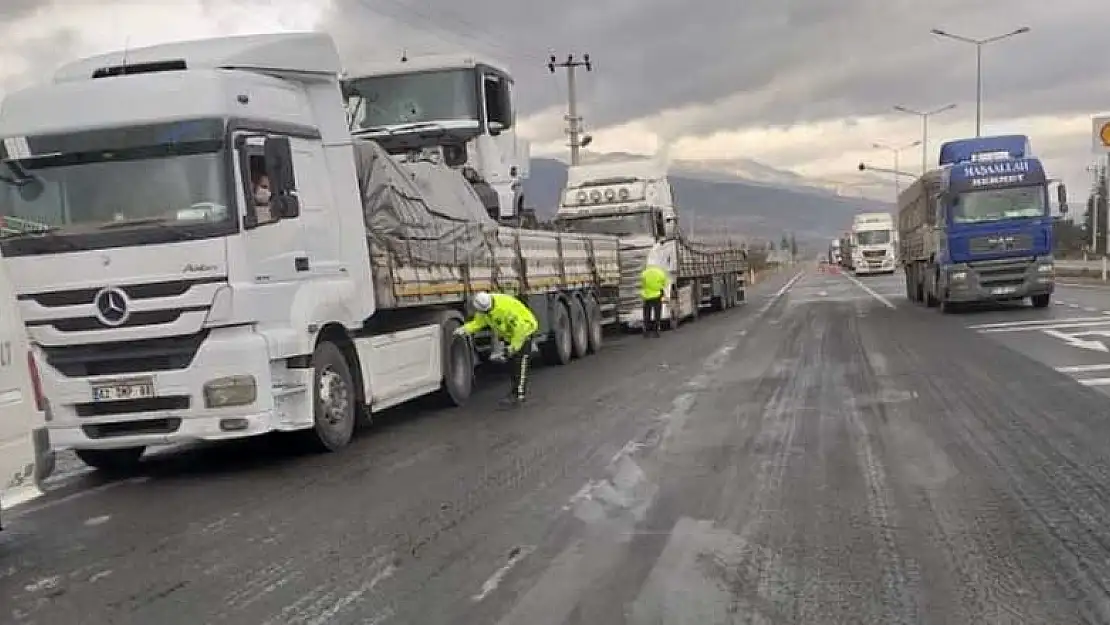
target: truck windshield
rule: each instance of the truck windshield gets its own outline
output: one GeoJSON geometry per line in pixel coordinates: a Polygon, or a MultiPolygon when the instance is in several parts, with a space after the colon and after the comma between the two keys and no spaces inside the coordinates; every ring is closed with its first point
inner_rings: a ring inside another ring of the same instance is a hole
{"type": "Polygon", "coordinates": [[[147,229],[159,232],[143,242],[153,243],[216,235],[235,225],[236,210],[228,208],[225,172],[226,160],[221,152],[180,149],[162,146],[155,148],[136,148],[114,151],[53,155],[15,162],[6,162],[0,169],[0,240],[5,255],[33,254],[105,247],[106,243],[93,241],[112,231],[147,229]],[[65,243],[55,247],[44,244],[48,241],[65,243]],[[34,234],[49,232],[49,240],[34,234]],[[38,244],[18,245],[38,239],[38,244]]]}
{"type": "Polygon", "coordinates": [[[574,232],[615,235],[642,235],[655,236],[652,213],[633,213],[635,214],[612,215],[581,217],[565,220],[566,229],[574,232]]]}
{"type": "Polygon", "coordinates": [[[384,126],[425,122],[456,120],[478,120],[477,87],[472,71],[462,69],[352,79],[346,83],[348,111],[353,115],[353,129],[367,129],[384,126]]]}
{"type": "Polygon", "coordinates": [[[1028,218],[1044,216],[1046,208],[1044,186],[1024,186],[996,189],[979,190],[959,194],[952,206],[952,222],[958,224],[977,223],[1019,218],[1028,218]]]}
{"type": "Polygon", "coordinates": [[[855,233],[858,245],[884,245],[890,243],[891,239],[891,232],[888,230],[877,230],[873,231],[863,231],[855,233]]]}

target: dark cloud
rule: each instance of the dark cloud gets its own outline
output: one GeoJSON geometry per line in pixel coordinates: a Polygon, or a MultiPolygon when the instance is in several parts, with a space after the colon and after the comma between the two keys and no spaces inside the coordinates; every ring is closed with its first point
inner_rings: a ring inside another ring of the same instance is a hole
{"type": "Polygon", "coordinates": [[[894,103],[922,109],[950,102],[960,103],[959,115],[974,116],[975,47],[929,34],[933,27],[972,37],[986,37],[1028,24],[1032,32],[984,47],[984,112],[993,116],[1090,112],[1104,106],[1103,31],[1110,18],[1110,4],[1102,0],[1071,0],[1067,2],[934,0],[776,0],[677,2],[658,0],[566,0],[551,3],[472,0],[464,4],[446,0],[429,0],[417,6],[400,0],[338,0],[324,27],[336,34],[347,58],[394,56],[402,45],[413,52],[467,48],[509,59],[519,83],[523,109],[534,112],[561,102],[565,95],[543,65],[549,51],[591,53],[596,71],[582,81],[590,124],[598,128],[668,109],[729,99],[728,107],[684,120],[685,131],[698,133],[751,124],[782,125],[850,116],[888,113],[894,103]]]}

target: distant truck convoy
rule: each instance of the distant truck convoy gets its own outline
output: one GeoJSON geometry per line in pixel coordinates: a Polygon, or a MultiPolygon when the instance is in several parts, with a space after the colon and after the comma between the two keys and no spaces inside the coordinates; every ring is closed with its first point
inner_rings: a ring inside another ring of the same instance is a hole
{"type": "Polygon", "coordinates": [[[664,163],[652,158],[629,159],[569,167],[566,187],[557,214],[558,223],[569,231],[618,235],[621,241],[621,286],[619,319],[626,327],[638,327],[642,322],[642,311],[639,293],[639,275],[648,262],[658,264],[669,272],[673,281],[668,287],[670,298],[664,303],[662,317],[670,327],[676,327],[684,319],[697,317],[702,307],[719,310],[730,308],[744,301],[748,267],[746,252],[740,245],[731,243],[714,243],[692,240],[681,228],[679,211],[664,163]]]}
{"type": "MultiPolygon", "coordinates": [[[[0,109],[0,212],[6,219],[0,245],[36,355],[52,416],[48,424],[53,449],[72,449],[90,466],[115,470],[132,467],[148,446],[296,431],[318,450],[339,450],[374,412],[432,393],[457,406],[470,397],[476,356],[489,353],[488,335],[472,342],[452,334],[468,314],[470,294],[483,289],[517,293],[540,319],[539,346],[549,362],[564,364],[601,349],[602,325],[615,323],[622,282],[621,240],[612,234],[562,233],[501,226],[496,220],[514,207],[516,171],[498,169],[495,211],[477,195],[476,182],[461,172],[477,137],[501,134],[516,123],[507,73],[479,63],[424,76],[428,83],[440,80],[473,98],[451,110],[458,127],[424,129],[443,141],[384,147],[368,137],[400,136],[413,129],[391,127],[396,120],[369,105],[377,83],[345,75],[333,40],[325,34],[299,33],[218,38],[126,50],[77,61],[59,69],[51,83],[8,94],[0,109]],[[252,183],[265,173],[273,195],[268,202],[253,199],[252,183]]],[[[437,95],[422,105],[443,103],[437,95]]]]}
{"type": "MultiPolygon", "coordinates": [[[[941,145],[938,168],[925,173],[898,197],[898,221],[901,244],[900,262],[905,271],[907,298],[949,312],[963,303],[1018,300],[1028,297],[1036,308],[1048,307],[1054,287],[1053,230],[1048,192],[1049,182],[1040,160],[1031,154],[1028,138],[1020,134],[954,140],[941,145]]],[[[1066,205],[1066,189],[1061,183],[1057,190],[1060,202],[1066,205]]]]}
{"type": "Polygon", "coordinates": [[[896,268],[896,247],[897,233],[895,229],[893,217],[888,213],[861,213],[854,216],[850,234],[851,238],[852,268],[855,275],[882,274],[893,274],[896,268]]]}
{"type": "Polygon", "coordinates": [[[836,238],[831,241],[829,248],[827,260],[830,265],[839,265],[841,260],[840,240],[836,238]]]}

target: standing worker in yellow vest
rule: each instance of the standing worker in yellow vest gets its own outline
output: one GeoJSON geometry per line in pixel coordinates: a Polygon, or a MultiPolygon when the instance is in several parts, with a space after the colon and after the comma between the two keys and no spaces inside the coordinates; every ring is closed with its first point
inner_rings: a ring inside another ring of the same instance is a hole
{"type": "Polygon", "coordinates": [[[666,290],[668,279],[667,272],[662,268],[653,264],[649,264],[641,273],[641,295],[643,303],[642,313],[643,319],[643,335],[645,339],[651,336],[660,337],[659,327],[661,323],[662,303],[666,298],[666,290]]]}
{"type": "Polygon", "coordinates": [[[511,386],[508,396],[501,403],[505,405],[518,405],[525,402],[529,361],[534,348],[534,336],[538,328],[538,323],[532,311],[519,299],[512,295],[496,293],[492,294],[483,291],[475,294],[472,301],[476,313],[472,319],[455,330],[455,335],[471,335],[488,327],[502,341],[508,343],[507,354],[491,356],[491,360],[504,361],[507,355],[510,364],[511,386]]]}

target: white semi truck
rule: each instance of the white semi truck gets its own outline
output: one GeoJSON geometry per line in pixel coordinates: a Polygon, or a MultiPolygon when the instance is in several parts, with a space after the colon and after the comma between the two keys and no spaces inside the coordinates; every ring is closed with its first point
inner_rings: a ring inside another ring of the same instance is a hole
{"type": "Polygon", "coordinates": [[[490,215],[503,222],[511,223],[522,213],[525,202],[521,183],[529,176],[530,144],[517,135],[512,76],[503,64],[474,55],[429,55],[407,58],[395,63],[367,63],[353,68],[344,75],[343,85],[347,100],[351,130],[356,136],[374,139],[390,153],[403,160],[423,160],[432,154],[448,166],[460,170],[479,192],[490,215]]]}
{"type": "Polygon", "coordinates": [[[855,275],[880,274],[892,274],[896,271],[897,248],[897,233],[891,213],[861,213],[854,216],[850,235],[851,239],[852,268],[855,275]]]}
{"type": "Polygon", "coordinates": [[[642,158],[573,166],[569,168],[567,184],[557,214],[558,223],[570,231],[616,235],[621,237],[621,280],[619,320],[625,327],[639,327],[643,322],[638,276],[649,261],[666,269],[670,276],[669,297],[663,306],[662,319],[673,329],[685,318],[696,318],[703,306],[718,310],[730,308],[744,301],[748,267],[746,252],[738,245],[729,243],[706,243],[691,240],[681,229],[678,209],[665,165],[657,159],[642,158]]]}
{"type": "MultiPolygon", "coordinates": [[[[324,33],[295,33],[210,39],[122,51],[77,61],[58,70],[52,83],[8,94],[0,111],[0,213],[21,225],[0,237],[52,410],[49,432],[54,449],[73,449],[88,465],[115,470],[133,466],[147,446],[246,437],[274,431],[299,431],[317,448],[336,451],[350,442],[356,423],[377,411],[434,392],[453,405],[467,401],[477,350],[451,332],[463,322],[471,292],[486,289],[517,293],[539,317],[541,349],[550,361],[563,364],[601,348],[602,324],[611,323],[620,282],[619,241],[613,236],[530,231],[498,225],[459,171],[433,159],[395,158],[373,140],[352,137],[340,79],[342,67],[334,42],[324,33]],[[268,204],[252,199],[252,181],[266,174],[272,194],[268,204]]],[[[469,111],[487,126],[489,105],[469,111]]]]}

